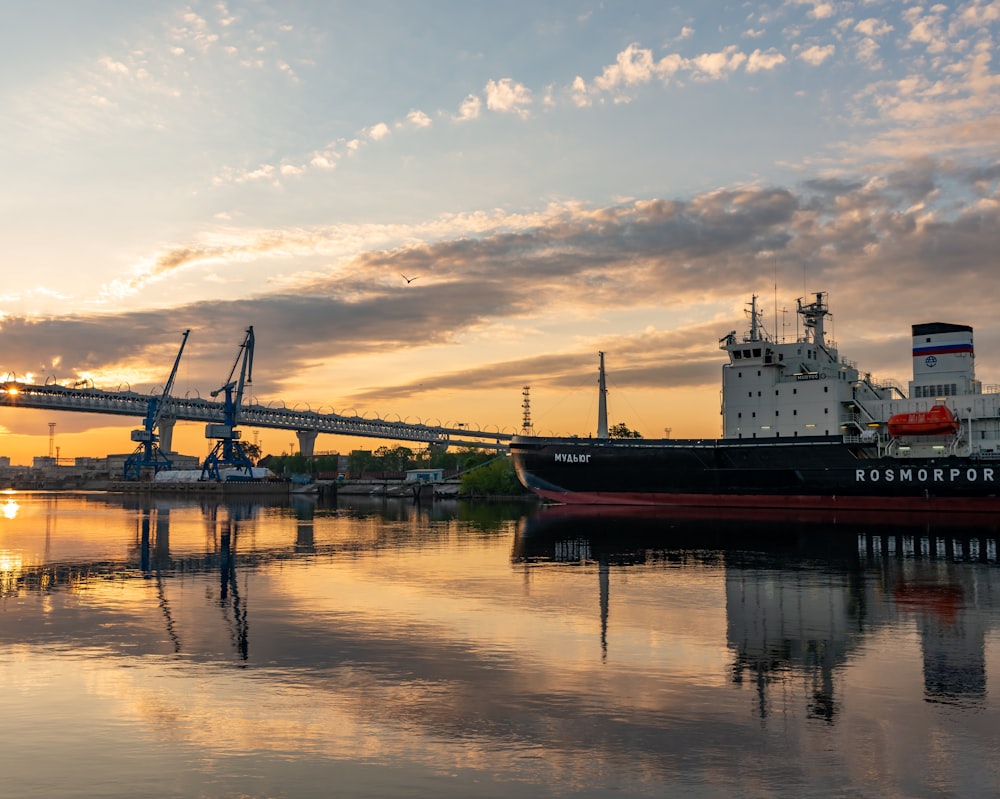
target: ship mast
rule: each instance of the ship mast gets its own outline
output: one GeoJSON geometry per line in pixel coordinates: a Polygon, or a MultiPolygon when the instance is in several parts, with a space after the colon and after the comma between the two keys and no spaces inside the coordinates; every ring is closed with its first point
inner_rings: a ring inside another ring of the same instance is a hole
{"type": "Polygon", "coordinates": [[[604,352],[599,352],[599,394],[598,417],[597,438],[609,438],[607,411],[607,395],[604,359],[604,352]]]}
{"type": "Polygon", "coordinates": [[[757,295],[752,295],[749,314],[751,322],[749,341],[755,342],[761,340],[761,332],[762,326],[760,321],[762,312],[757,309],[757,295]]]}
{"type": "Polygon", "coordinates": [[[805,340],[823,348],[826,348],[824,325],[824,317],[829,314],[828,306],[824,302],[824,292],[816,292],[815,301],[807,305],[803,304],[803,298],[797,299],[798,313],[803,317],[805,328],[805,340]]]}

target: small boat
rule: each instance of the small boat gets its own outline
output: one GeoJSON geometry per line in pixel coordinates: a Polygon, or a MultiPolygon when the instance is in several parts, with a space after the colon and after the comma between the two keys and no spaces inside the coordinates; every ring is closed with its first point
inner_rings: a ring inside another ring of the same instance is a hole
{"type": "Polygon", "coordinates": [[[923,412],[898,413],[890,417],[887,424],[889,433],[894,437],[926,435],[939,435],[954,434],[958,432],[960,427],[959,421],[950,408],[944,405],[935,405],[930,410],[923,412]]]}

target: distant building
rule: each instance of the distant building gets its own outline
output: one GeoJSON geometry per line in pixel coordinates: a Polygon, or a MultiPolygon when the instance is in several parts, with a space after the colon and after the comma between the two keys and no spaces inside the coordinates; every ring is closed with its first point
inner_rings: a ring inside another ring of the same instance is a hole
{"type": "Polygon", "coordinates": [[[406,470],[405,474],[405,482],[439,482],[443,480],[443,468],[427,468],[421,469],[406,470]]]}

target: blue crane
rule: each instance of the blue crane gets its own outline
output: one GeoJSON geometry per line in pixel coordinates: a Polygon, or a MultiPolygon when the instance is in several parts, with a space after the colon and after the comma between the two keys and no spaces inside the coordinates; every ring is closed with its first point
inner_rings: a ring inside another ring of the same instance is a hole
{"type": "Polygon", "coordinates": [[[144,475],[150,478],[160,471],[172,469],[172,462],[159,450],[159,428],[173,385],[181,358],[190,330],[184,330],[183,338],[169,377],[159,397],[151,396],[148,401],[143,429],[131,430],[131,440],[138,443],[138,448],[124,461],[123,478],[128,481],[137,481],[142,479],[144,475]]]}
{"type": "Polygon", "coordinates": [[[225,385],[210,393],[213,398],[224,393],[224,424],[207,424],[205,432],[206,438],[216,440],[215,446],[203,464],[201,480],[222,480],[220,467],[235,470],[227,479],[253,479],[253,465],[240,443],[241,431],[236,430],[245,386],[252,383],[252,367],[254,344],[253,326],[248,328],[225,385]]]}

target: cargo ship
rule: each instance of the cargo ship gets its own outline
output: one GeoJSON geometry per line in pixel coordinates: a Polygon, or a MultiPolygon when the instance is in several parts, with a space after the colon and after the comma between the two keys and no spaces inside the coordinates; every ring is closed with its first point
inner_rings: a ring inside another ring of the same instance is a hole
{"type": "Polygon", "coordinates": [[[985,389],[975,377],[973,329],[967,325],[935,322],[912,325],[913,378],[906,390],[892,381],[879,381],[839,354],[835,343],[826,339],[825,322],[830,313],[825,292],[796,301],[803,332],[792,341],[778,340],[765,330],[755,296],[748,305],[749,330],[739,337],[734,329],[718,341],[729,360],[722,365],[722,438],[689,440],[609,437],[603,352],[600,356],[597,436],[584,438],[517,435],[509,445],[517,475],[524,486],[550,502],[570,504],[738,508],[968,511],[1000,511],[1000,391],[985,389]]]}

